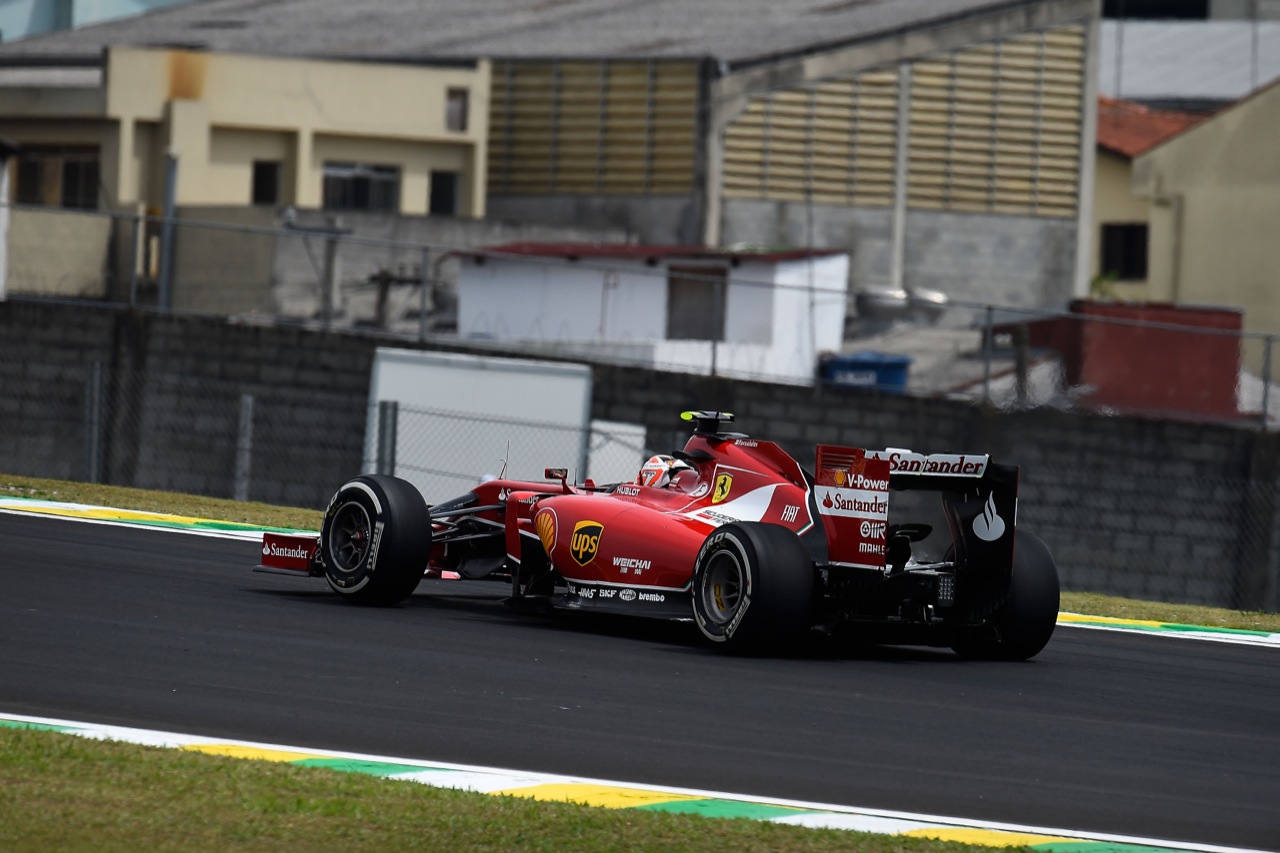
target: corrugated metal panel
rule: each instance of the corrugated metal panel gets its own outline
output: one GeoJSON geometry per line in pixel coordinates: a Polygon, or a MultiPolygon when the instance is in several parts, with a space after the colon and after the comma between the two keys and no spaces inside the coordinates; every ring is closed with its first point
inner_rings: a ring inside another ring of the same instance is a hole
{"type": "Polygon", "coordinates": [[[1077,200],[1084,52],[1084,28],[1075,26],[1043,32],[1028,33],[915,63],[913,71],[909,180],[909,206],[917,208],[1073,217],[1077,200]]]}
{"type": "MultiPolygon", "coordinates": [[[[1044,32],[1032,32],[912,63],[908,183],[908,203],[911,208],[1061,216],[1074,215],[1077,196],[1084,53],[1084,28],[1075,26],[1044,32]]],[[[899,75],[892,67],[818,81],[805,86],[761,95],[728,127],[725,140],[723,193],[729,197],[788,200],[812,199],[823,203],[886,207],[892,203],[899,75]]]]}
{"type": "Polygon", "coordinates": [[[698,65],[691,61],[511,61],[495,62],[490,106],[489,187],[492,192],[506,194],[607,194],[688,193],[693,187],[697,135],[698,65]]]}
{"type": "Polygon", "coordinates": [[[728,128],[725,135],[723,193],[729,197],[802,201],[807,199],[828,204],[887,205],[891,202],[893,161],[896,130],[897,72],[876,71],[821,81],[809,86],[775,92],[753,99],[746,109],[728,128]]]}

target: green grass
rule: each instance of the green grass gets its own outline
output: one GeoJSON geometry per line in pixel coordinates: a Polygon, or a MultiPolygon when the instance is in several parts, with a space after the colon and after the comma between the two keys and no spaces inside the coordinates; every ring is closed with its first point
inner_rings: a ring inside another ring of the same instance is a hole
{"type": "Polygon", "coordinates": [[[594,853],[598,851],[673,851],[811,853],[860,850],[866,853],[966,853],[980,848],[922,839],[792,827],[745,820],[598,808],[515,797],[475,794],[322,769],[93,740],[49,731],[0,727],[0,849],[12,853],[145,851],[303,853],[307,851],[547,851],[551,853],[594,853]]]}
{"type": "MultiPolygon", "coordinates": [[[[109,506],[118,508],[166,512],[196,517],[307,530],[318,530],[322,516],[322,509],[291,508],[223,499],[0,474],[0,496],[8,495],[109,506]]],[[[1092,593],[1063,592],[1062,610],[1092,615],[1273,632],[1280,632],[1280,614],[1243,611],[1119,598],[1092,593]]]]}

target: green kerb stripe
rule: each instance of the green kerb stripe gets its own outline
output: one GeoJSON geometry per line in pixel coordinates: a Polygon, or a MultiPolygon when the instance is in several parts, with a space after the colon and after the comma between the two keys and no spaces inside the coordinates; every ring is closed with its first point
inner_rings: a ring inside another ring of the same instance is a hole
{"type": "Polygon", "coordinates": [[[417,765],[339,758],[314,758],[290,762],[299,766],[318,767],[340,771],[386,777],[409,773],[415,773],[427,771],[442,772],[453,772],[445,770],[417,765]]]}
{"type": "Polygon", "coordinates": [[[652,804],[636,807],[635,810],[701,815],[705,817],[726,818],[738,818],[762,820],[811,812],[812,810],[717,799],[694,799],[652,804]]]}
{"type": "Polygon", "coordinates": [[[72,734],[79,733],[84,730],[75,727],[46,724],[0,719],[0,728],[23,729],[62,732],[72,734]]]}
{"type": "Polygon", "coordinates": [[[1077,842],[1054,842],[1043,844],[1030,845],[1030,849],[1047,853],[1177,853],[1169,848],[1110,842],[1086,841],[1082,840],[1077,842]]]}

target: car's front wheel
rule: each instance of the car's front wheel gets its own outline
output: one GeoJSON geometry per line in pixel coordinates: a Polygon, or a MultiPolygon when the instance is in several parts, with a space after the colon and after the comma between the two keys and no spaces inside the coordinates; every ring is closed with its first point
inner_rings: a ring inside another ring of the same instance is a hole
{"type": "Polygon", "coordinates": [[[427,505],[415,486],[402,479],[383,475],[368,475],[352,478],[337,491],[326,510],[321,532],[321,556],[329,586],[345,599],[362,604],[385,605],[397,603],[411,595],[423,577],[431,546],[431,523],[427,505]]]}
{"type": "Polygon", "coordinates": [[[814,575],[812,562],[798,536],[786,528],[766,523],[740,522],[721,526],[707,537],[696,559],[692,584],[692,601],[695,622],[706,639],[724,649],[757,649],[769,641],[786,642],[802,632],[811,625],[814,575]]]}

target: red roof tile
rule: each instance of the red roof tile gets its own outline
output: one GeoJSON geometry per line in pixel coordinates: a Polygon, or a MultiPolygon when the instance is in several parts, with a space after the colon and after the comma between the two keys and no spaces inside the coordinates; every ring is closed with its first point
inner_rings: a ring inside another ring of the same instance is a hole
{"type": "Polygon", "coordinates": [[[1100,96],[1098,110],[1097,144],[1101,147],[1130,158],[1139,156],[1179,133],[1209,118],[1209,114],[1154,109],[1132,102],[1100,96]]]}

